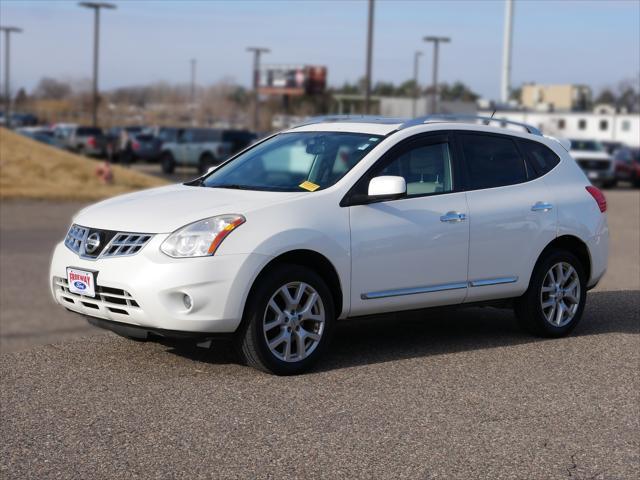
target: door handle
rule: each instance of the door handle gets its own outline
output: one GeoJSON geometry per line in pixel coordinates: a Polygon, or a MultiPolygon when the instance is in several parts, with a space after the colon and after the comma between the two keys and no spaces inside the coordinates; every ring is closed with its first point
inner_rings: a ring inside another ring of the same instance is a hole
{"type": "Polygon", "coordinates": [[[453,211],[450,211],[440,217],[440,222],[457,223],[466,220],[466,214],[453,211]]]}
{"type": "Polygon", "coordinates": [[[531,207],[531,211],[540,211],[547,212],[553,209],[553,205],[549,203],[543,202],[537,202],[531,207]]]}

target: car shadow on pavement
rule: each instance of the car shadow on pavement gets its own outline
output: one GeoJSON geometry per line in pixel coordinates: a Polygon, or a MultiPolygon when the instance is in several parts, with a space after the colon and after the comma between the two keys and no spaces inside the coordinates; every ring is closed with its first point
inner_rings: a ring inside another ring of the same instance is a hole
{"type": "MultiPolygon", "coordinates": [[[[512,310],[487,307],[469,307],[465,308],[441,308],[351,319],[338,323],[329,351],[312,371],[318,372],[406,359],[474,350],[518,345],[550,340],[532,336],[519,328],[512,310]]],[[[589,292],[583,319],[571,335],[580,336],[615,333],[640,334],[640,291],[589,292]]],[[[169,349],[171,352],[194,360],[217,364],[225,364],[237,361],[229,344],[217,341],[210,351],[188,348],[169,349]]]]}

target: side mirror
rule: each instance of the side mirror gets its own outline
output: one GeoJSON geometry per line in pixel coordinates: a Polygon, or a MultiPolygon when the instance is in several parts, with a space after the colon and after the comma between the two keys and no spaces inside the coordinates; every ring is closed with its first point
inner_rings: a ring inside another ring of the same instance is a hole
{"type": "Polygon", "coordinates": [[[393,199],[403,197],[406,193],[406,182],[404,178],[399,176],[378,176],[380,177],[375,177],[370,180],[368,188],[368,197],[375,199],[393,199]]]}

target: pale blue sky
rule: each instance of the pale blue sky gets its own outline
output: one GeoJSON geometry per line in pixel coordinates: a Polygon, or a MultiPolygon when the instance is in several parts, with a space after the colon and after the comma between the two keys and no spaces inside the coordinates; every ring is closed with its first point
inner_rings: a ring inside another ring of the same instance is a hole
{"type": "MultiPolygon", "coordinates": [[[[198,58],[198,84],[209,84],[227,77],[247,86],[251,78],[251,59],[244,47],[251,45],[264,45],[273,49],[264,62],[328,65],[330,85],[356,80],[364,74],[367,3],[361,0],[221,1],[115,0],[118,10],[104,12],[102,18],[100,86],[104,88],[150,83],[154,81],[187,82],[189,78],[189,58],[198,58]]],[[[597,90],[626,78],[638,78],[640,71],[640,0],[603,1],[545,0],[516,0],[514,29],[513,82],[535,81],[545,83],[588,83],[597,90]]],[[[425,51],[421,66],[421,82],[430,81],[432,52],[420,39],[427,34],[449,35],[453,41],[441,49],[440,78],[444,81],[462,80],[488,98],[498,97],[502,48],[504,5],[502,0],[446,1],[424,0],[377,0],[376,6],[373,73],[375,81],[402,81],[412,76],[413,53],[417,48],[425,51]]],[[[1,0],[0,5],[0,24],[21,26],[26,32],[12,37],[12,86],[32,88],[42,76],[85,78],[91,77],[93,14],[73,1],[35,1],[1,0]]]]}

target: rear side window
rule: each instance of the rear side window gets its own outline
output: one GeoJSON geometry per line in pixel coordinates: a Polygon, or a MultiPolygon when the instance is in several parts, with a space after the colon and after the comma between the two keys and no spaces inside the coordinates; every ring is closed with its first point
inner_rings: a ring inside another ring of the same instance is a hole
{"type": "Polygon", "coordinates": [[[504,137],[476,134],[461,134],[460,137],[469,179],[469,185],[471,189],[489,188],[517,184],[527,180],[525,164],[513,140],[504,137]]]}
{"type": "Polygon", "coordinates": [[[100,135],[102,135],[102,130],[98,128],[90,127],[80,127],[76,130],[76,134],[79,136],[100,135]]]}
{"type": "Polygon", "coordinates": [[[533,168],[537,176],[542,176],[554,168],[560,162],[560,158],[549,148],[537,142],[521,141],[522,150],[524,151],[530,164],[533,168]]]}

